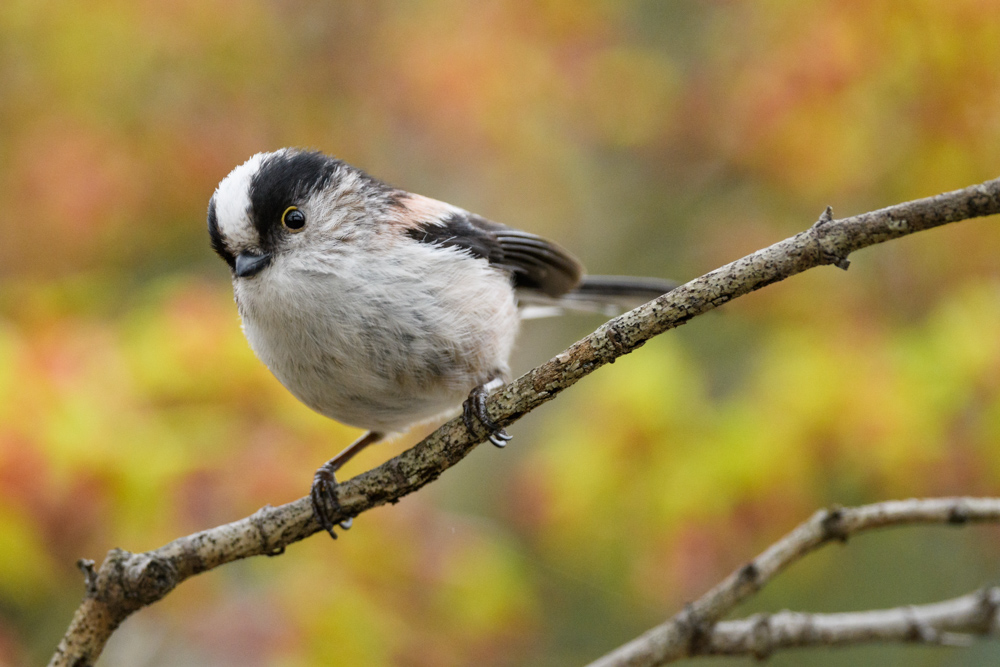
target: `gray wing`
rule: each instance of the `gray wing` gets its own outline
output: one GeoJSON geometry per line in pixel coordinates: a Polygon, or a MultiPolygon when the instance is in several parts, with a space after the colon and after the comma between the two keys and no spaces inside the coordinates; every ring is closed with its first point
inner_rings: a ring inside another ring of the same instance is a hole
{"type": "Polygon", "coordinates": [[[441,202],[416,195],[407,194],[404,203],[410,218],[422,218],[423,222],[406,233],[416,241],[461,249],[508,272],[518,293],[518,301],[524,317],[539,317],[560,314],[568,310],[587,311],[613,315],[626,311],[673,289],[678,283],[659,279],[612,276],[584,276],[582,264],[570,253],[556,244],[538,236],[502,225],[441,202]]]}

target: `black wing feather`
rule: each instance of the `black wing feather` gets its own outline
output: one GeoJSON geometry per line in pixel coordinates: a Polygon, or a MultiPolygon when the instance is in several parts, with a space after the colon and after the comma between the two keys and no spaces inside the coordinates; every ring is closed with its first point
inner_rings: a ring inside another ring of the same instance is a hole
{"type": "Polygon", "coordinates": [[[408,231],[409,236],[420,242],[432,243],[446,247],[456,247],[467,251],[474,256],[486,259],[492,264],[512,273],[515,288],[540,291],[551,297],[558,297],[572,290],[580,282],[583,270],[579,261],[568,252],[557,245],[540,237],[504,226],[476,215],[463,212],[455,212],[440,220],[425,223],[408,231]]]}

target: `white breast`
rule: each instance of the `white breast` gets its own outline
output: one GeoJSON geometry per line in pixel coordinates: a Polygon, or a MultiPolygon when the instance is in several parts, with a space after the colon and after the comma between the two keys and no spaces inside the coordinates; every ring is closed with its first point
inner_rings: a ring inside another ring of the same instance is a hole
{"type": "Polygon", "coordinates": [[[256,354],[294,395],[317,412],[347,424],[381,432],[396,432],[457,407],[472,388],[498,375],[507,378],[509,356],[516,334],[519,320],[509,275],[456,249],[445,249],[401,238],[376,256],[353,245],[350,252],[327,253],[322,262],[303,263],[290,255],[277,255],[271,266],[252,278],[233,281],[245,333],[256,354]]]}

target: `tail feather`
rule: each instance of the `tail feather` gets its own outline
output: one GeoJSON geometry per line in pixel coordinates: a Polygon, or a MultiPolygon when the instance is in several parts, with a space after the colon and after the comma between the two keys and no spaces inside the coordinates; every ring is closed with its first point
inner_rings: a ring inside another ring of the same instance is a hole
{"type": "Polygon", "coordinates": [[[600,313],[606,316],[614,316],[638,306],[674,289],[680,283],[654,278],[638,278],[626,276],[584,276],[580,282],[573,290],[558,297],[552,297],[533,291],[519,292],[519,302],[522,307],[522,318],[528,319],[560,315],[568,311],[576,311],[600,313]]]}

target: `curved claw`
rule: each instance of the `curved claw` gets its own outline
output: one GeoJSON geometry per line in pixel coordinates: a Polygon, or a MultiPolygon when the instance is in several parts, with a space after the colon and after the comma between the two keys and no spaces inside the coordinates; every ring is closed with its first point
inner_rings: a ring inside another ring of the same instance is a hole
{"type": "MultiPolygon", "coordinates": [[[[337,484],[334,472],[326,464],[316,470],[310,496],[313,512],[319,524],[333,539],[337,539],[334,529],[334,523],[327,508],[340,507],[335,491],[337,484]]],[[[349,529],[353,521],[351,517],[339,523],[342,529],[349,529]]]]}
{"type": "Polygon", "coordinates": [[[472,434],[476,433],[473,417],[479,421],[488,432],[488,439],[495,447],[502,448],[513,438],[489,417],[486,408],[486,399],[488,395],[487,387],[490,383],[475,387],[463,404],[463,421],[468,431],[472,434]]]}
{"type": "MultiPolygon", "coordinates": [[[[331,512],[340,510],[340,505],[335,490],[338,484],[334,473],[345,463],[366,447],[381,440],[383,436],[380,432],[370,431],[364,435],[327,462],[316,471],[310,494],[313,512],[319,524],[336,540],[331,512]]],[[[354,519],[350,517],[339,522],[340,527],[345,530],[350,529],[354,519]]]]}
{"type": "Polygon", "coordinates": [[[473,412],[469,405],[471,398],[468,398],[463,404],[463,409],[462,416],[465,427],[470,434],[474,434],[476,430],[473,420],[473,412]]]}

